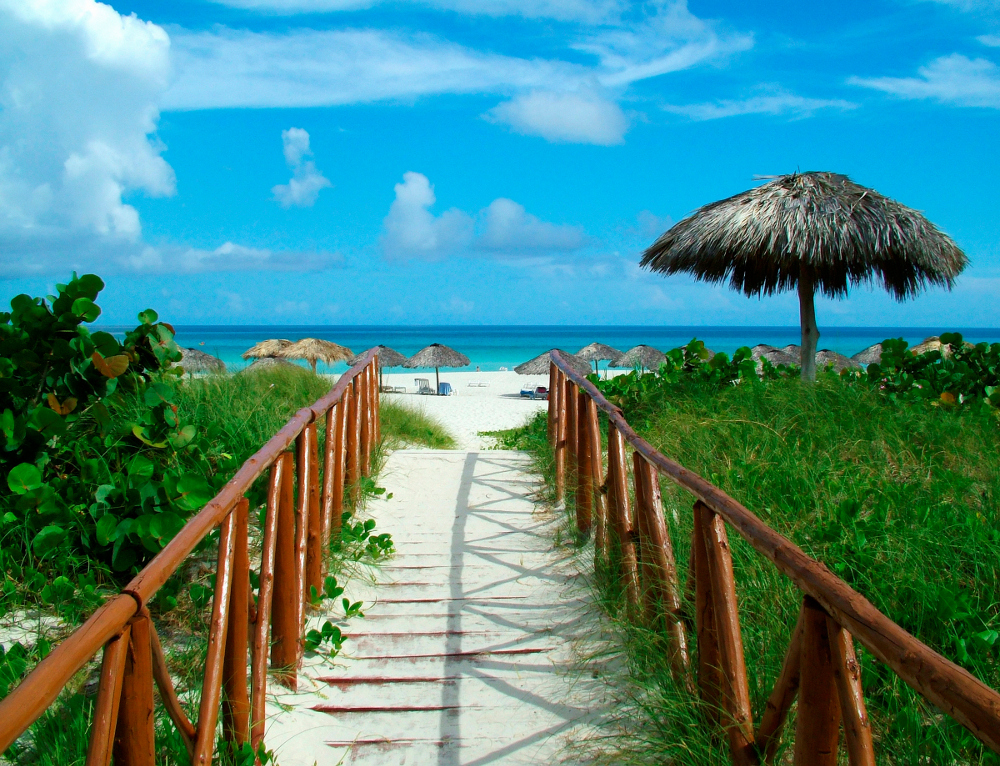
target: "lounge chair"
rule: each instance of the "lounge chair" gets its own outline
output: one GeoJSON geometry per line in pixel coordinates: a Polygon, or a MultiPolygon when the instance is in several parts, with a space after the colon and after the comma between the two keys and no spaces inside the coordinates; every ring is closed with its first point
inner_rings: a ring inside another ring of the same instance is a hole
{"type": "Polygon", "coordinates": [[[433,388],[429,385],[429,379],[423,378],[416,378],[414,382],[417,389],[416,394],[428,394],[432,395],[435,393],[433,388]]]}
{"type": "Polygon", "coordinates": [[[545,386],[534,384],[526,384],[521,386],[520,395],[523,398],[538,399],[548,399],[548,391],[545,386]]]}
{"type": "Polygon", "coordinates": [[[453,392],[451,384],[443,381],[439,383],[438,395],[446,396],[450,396],[453,392]]]}

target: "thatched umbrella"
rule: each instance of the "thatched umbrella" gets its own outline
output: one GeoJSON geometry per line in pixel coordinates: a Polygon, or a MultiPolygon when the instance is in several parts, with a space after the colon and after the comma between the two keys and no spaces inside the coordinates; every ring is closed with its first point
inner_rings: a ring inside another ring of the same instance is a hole
{"type": "Polygon", "coordinates": [[[916,294],[928,283],[951,288],[968,261],[954,242],[919,213],[837,173],[807,172],[781,176],[738,195],[705,206],[666,231],[644,254],[640,264],[665,274],[691,273],[701,280],[717,283],[729,280],[731,286],[749,295],[767,295],[798,287],[802,341],[802,379],[815,379],[815,351],[819,335],[815,321],[814,294],[817,289],[832,298],[846,295],[849,286],[878,282],[899,301],[916,294]]]}
{"type": "Polygon", "coordinates": [[[580,359],[576,356],[560,349],[552,349],[514,368],[515,373],[526,375],[539,375],[548,374],[550,369],[549,367],[551,359],[550,354],[552,350],[559,350],[560,352],[574,370],[584,377],[591,373],[589,362],[580,359]]]}
{"type": "Polygon", "coordinates": [[[426,347],[407,360],[403,366],[407,368],[428,367],[434,367],[436,375],[436,393],[440,393],[439,367],[461,367],[469,365],[470,361],[468,357],[446,346],[435,343],[426,347]]]}
{"type": "Polygon", "coordinates": [[[641,344],[636,346],[619,356],[619,358],[613,361],[612,366],[623,368],[634,368],[638,367],[643,369],[658,370],[660,366],[666,359],[665,354],[652,347],[641,344]]]}
{"type": "Polygon", "coordinates": [[[867,366],[867,365],[881,362],[882,347],[882,343],[877,343],[853,355],[851,359],[861,365],[867,366]]]}
{"type": "Polygon", "coordinates": [[[305,374],[301,368],[283,359],[279,359],[271,357],[265,357],[255,361],[236,374],[256,373],[279,368],[290,368],[300,370],[305,374]]]}
{"type": "Polygon", "coordinates": [[[601,361],[614,361],[622,355],[622,352],[605,344],[595,342],[586,346],[576,353],[577,357],[586,361],[594,363],[594,369],[596,375],[598,372],[598,363],[601,361]]]}
{"type": "Polygon", "coordinates": [[[305,359],[309,361],[315,374],[317,361],[321,360],[328,364],[332,364],[339,361],[345,361],[354,356],[353,352],[348,348],[329,341],[312,338],[305,338],[283,348],[273,355],[278,358],[291,359],[305,359]]]}
{"type": "Polygon", "coordinates": [[[247,359],[252,358],[256,359],[267,358],[273,358],[281,350],[293,344],[292,341],[285,339],[270,339],[259,342],[241,355],[243,359],[247,359]]]}
{"type": "Polygon", "coordinates": [[[191,374],[198,372],[213,374],[223,374],[227,371],[223,360],[194,348],[180,348],[181,358],[179,365],[183,367],[184,371],[191,374]]]}
{"type": "MultiPolygon", "coordinates": [[[[378,347],[379,381],[380,389],[382,386],[382,368],[389,367],[403,366],[407,360],[404,355],[386,346],[380,344],[378,347]]],[[[363,354],[359,354],[347,360],[347,364],[352,367],[358,362],[363,354]]]]}

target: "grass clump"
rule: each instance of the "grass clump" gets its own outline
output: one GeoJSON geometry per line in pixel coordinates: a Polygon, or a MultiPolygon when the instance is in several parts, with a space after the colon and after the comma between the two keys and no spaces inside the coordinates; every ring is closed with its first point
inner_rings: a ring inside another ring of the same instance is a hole
{"type": "MultiPolygon", "coordinates": [[[[624,415],[656,449],[710,480],[831,569],[899,625],[994,688],[1000,687],[1000,439],[995,414],[987,408],[948,408],[890,401],[878,389],[825,375],[813,386],[788,378],[719,388],[683,379],[633,398],[624,415]]],[[[695,700],[672,679],[659,630],[628,621],[619,584],[603,570],[596,579],[599,602],[612,619],[629,675],[622,683],[622,733],[613,762],[711,764],[728,761],[723,742],[702,725],[695,700]]],[[[858,645],[865,693],[880,764],[998,764],[1000,760],[945,714],[927,703],[858,645]]],[[[755,720],[760,716],[782,662],[802,597],[788,580],[730,529],[742,628],[755,720]]],[[[664,511],[681,574],[681,592],[685,594],[694,497],[663,480],[664,511]]],[[[538,454],[543,472],[551,463],[542,416],[510,439],[538,454]]],[[[693,623],[693,604],[686,604],[689,623],[693,623]]],[[[794,731],[794,711],[785,733],[794,731]]]]}
{"type": "Polygon", "coordinates": [[[421,411],[396,402],[382,401],[380,414],[382,426],[382,436],[388,449],[396,449],[411,445],[417,445],[433,449],[455,449],[456,443],[454,439],[437,420],[421,411]]]}

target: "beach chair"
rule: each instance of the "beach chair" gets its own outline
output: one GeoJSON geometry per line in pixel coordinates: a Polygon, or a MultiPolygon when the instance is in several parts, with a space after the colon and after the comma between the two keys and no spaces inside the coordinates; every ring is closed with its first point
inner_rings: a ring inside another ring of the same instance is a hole
{"type": "Polygon", "coordinates": [[[443,381],[439,383],[438,395],[449,396],[453,393],[451,384],[443,381]]]}
{"type": "Polygon", "coordinates": [[[536,399],[540,398],[544,399],[548,399],[548,389],[544,386],[539,385],[533,383],[533,384],[523,384],[520,391],[520,397],[525,398],[536,399]]]}
{"type": "Polygon", "coordinates": [[[429,379],[423,378],[415,378],[414,383],[417,389],[416,394],[434,394],[434,390],[429,383],[429,379]]]}

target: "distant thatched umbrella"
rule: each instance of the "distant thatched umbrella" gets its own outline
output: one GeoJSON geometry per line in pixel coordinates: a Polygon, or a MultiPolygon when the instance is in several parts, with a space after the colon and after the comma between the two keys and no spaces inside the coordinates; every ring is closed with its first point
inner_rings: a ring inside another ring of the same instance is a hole
{"type": "Polygon", "coordinates": [[[255,361],[245,368],[236,374],[255,373],[278,368],[290,368],[300,370],[305,374],[301,368],[283,359],[279,359],[271,357],[266,357],[255,361]]]}
{"type": "Polygon", "coordinates": [[[882,351],[882,343],[877,343],[855,354],[850,359],[864,366],[875,363],[880,363],[882,351]]]}
{"type": "Polygon", "coordinates": [[[348,348],[329,341],[312,338],[305,338],[283,348],[273,355],[278,358],[291,359],[304,359],[310,362],[314,373],[316,369],[317,361],[321,360],[328,364],[332,364],[339,361],[345,361],[354,356],[353,352],[348,348]]]}
{"type": "Polygon", "coordinates": [[[859,368],[860,364],[856,361],[840,353],[825,349],[819,351],[815,356],[816,366],[822,368],[832,364],[834,372],[840,373],[843,370],[849,368],[859,368]]]}
{"type": "Polygon", "coordinates": [[[666,359],[665,354],[652,347],[646,345],[640,344],[621,355],[611,365],[615,367],[626,368],[634,368],[638,367],[643,369],[658,370],[660,366],[666,359]]]}
{"type": "Polygon", "coordinates": [[[275,357],[278,352],[288,346],[292,345],[292,341],[285,339],[268,339],[258,343],[241,355],[243,359],[255,358],[256,359],[275,357]]]}
{"type": "MultiPolygon", "coordinates": [[[[541,375],[549,373],[550,357],[551,351],[548,351],[514,368],[515,373],[525,375],[541,375]]],[[[574,370],[584,377],[590,374],[591,370],[588,362],[560,349],[551,349],[560,351],[560,352],[574,370]]]]}
{"type": "Polygon", "coordinates": [[[577,357],[586,361],[594,363],[594,367],[595,375],[598,371],[598,363],[601,361],[613,361],[621,356],[622,352],[608,345],[595,342],[586,346],[576,353],[577,357]]]}
{"type": "Polygon", "coordinates": [[[843,297],[850,286],[877,281],[899,301],[914,295],[928,283],[951,288],[968,261],[961,249],[922,215],[841,175],[827,172],[806,172],[782,176],[738,195],[704,206],[665,232],[644,254],[640,264],[665,274],[691,273],[701,280],[717,283],[729,280],[731,286],[749,296],[766,295],[798,287],[803,354],[802,379],[815,379],[815,349],[819,335],[815,321],[814,294],[817,289],[831,297],[843,297]]]}
{"type": "MultiPolygon", "coordinates": [[[[382,385],[382,368],[389,367],[403,366],[407,360],[405,356],[398,352],[390,348],[383,345],[378,346],[379,381],[380,389],[382,385]]],[[[358,362],[363,354],[359,354],[347,360],[347,364],[352,367],[358,362]]]]}
{"type": "Polygon", "coordinates": [[[434,367],[436,375],[436,390],[439,394],[440,388],[439,367],[462,367],[470,364],[469,358],[462,354],[446,346],[435,343],[426,347],[407,360],[403,366],[408,368],[429,367],[434,367]]]}
{"type": "Polygon", "coordinates": [[[192,374],[199,372],[214,374],[222,374],[226,372],[226,366],[222,360],[199,350],[190,348],[180,348],[181,355],[180,366],[182,366],[185,372],[192,374]]]}

